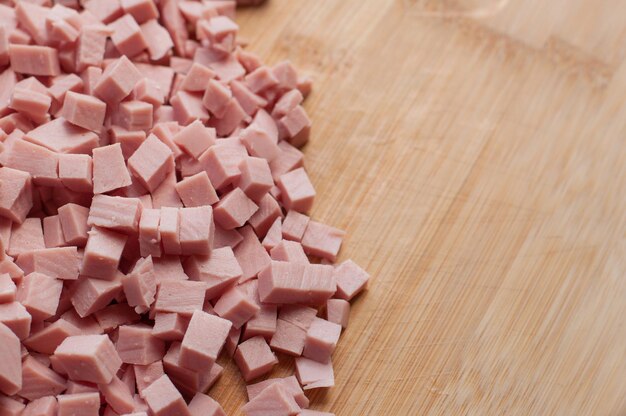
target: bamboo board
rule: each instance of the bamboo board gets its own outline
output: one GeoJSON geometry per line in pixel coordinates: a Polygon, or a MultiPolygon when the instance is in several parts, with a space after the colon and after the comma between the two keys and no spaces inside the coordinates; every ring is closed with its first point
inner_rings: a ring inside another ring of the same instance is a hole
{"type": "MultiPolygon", "coordinates": [[[[241,11],[238,20],[251,49],[272,64],[287,58],[316,78],[315,91],[306,104],[315,125],[312,140],[305,148],[306,164],[318,192],[313,217],[349,231],[340,258],[352,258],[373,275],[369,291],[354,302],[350,325],[334,355],[336,388],[312,394],[314,408],[346,415],[626,415],[626,51],[626,0],[432,0],[271,0],[265,7],[241,11]]],[[[232,362],[210,394],[224,404],[227,414],[237,414],[245,399],[244,384],[232,362]]],[[[275,377],[292,374],[289,364],[274,370],[275,377]]]]}

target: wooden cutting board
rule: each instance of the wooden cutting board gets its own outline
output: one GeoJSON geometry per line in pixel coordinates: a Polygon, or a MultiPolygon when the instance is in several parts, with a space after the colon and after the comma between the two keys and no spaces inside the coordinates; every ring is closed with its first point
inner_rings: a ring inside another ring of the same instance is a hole
{"type": "MultiPolygon", "coordinates": [[[[250,49],[272,64],[287,58],[316,79],[315,91],[305,104],[315,125],[311,141],[305,148],[306,164],[318,193],[312,216],[348,231],[340,259],[352,258],[373,275],[369,291],[354,301],[350,324],[334,355],[336,388],[311,394],[313,408],[342,415],[626,415],[626,60],[626,0],[271,0],[266,6],[239,12],[242,36],[250,41],[250,49]]],[[[221,380],[210,392],[230,414],[238,414],[245,397],[244,385],[231,362],[221,380]]],[[[292,374],[290,360],[273,372],[274,377],[292,374]]]]}

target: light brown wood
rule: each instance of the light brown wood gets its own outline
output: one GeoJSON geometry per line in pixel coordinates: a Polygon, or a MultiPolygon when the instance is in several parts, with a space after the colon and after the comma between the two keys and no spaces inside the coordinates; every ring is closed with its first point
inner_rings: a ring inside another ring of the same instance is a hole
{"type": "MultiPolygon", "coordinates": [[[[626,0],[271,0],[265,7],[242,11],[237,18],[250,49],[272,64],[286,58],[316,78],[315,91],[306,104],[315,125],[312,140],[305,148],[306,164],[318,192],[313,217],[349,231],[340,258],[353,258],[373,275],[369,291],[354,301],[350,324],[334,356],[337,387],[312,395],[314,408],[344,415],[626,415],[626,50],[626,0]]],[[[228,414],[238,414],[245,397],[243,384],[233,364],[228,364],[226,374],[210,393],[224,404],[228,414]]],[[[289,362],[273,374],[290,375],[289,362]]]]}

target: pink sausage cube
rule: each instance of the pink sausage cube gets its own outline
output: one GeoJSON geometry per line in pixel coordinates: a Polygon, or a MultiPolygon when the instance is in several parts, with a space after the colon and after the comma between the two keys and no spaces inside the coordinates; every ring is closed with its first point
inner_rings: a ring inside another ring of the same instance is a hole
{"type": "Polygon", "coordinates": [[[116,349],[123,362],[132,364],[143,365],[147,365],[163,358],[165,354],[165,344],[163,340],[153,336],[151,327],[143,324],[137,325],[125,325],[119,327],[118,339],[116,345],[116,349]]]}
{"type": "Polygon", "coordinates": [[[4,324],[0,323],[0,355],[2,359],[0,362],[0,392],[9,395],[13,395],[22,389],[22,370],[20,346],[20,341],[16,335],[4,324]]]}
{"type": "MultiPolygon", "coordinates": [[[[167,56],[174,45],[172,38],[168,32],[167,29],[160,25],[156,19],[151,19],[140,25],[140,28],[144,38],[147,43],[148,52],[152,60],[160,60],[167,56]]],[[[169,89],[163,91],[164,95],[169,93],[169,89]]]]}
{"type": "Polygon", "coordinates": [[[30,175],[26,172],[21,171],[5,167],[0,167],[0,180],[5,186],[0,187],[0,215],[13,221],[18,223],[22,223],[26,217],[32,206],[32,192],[31,190],[32,184],[30,175]]]}
{"type": "Polygon", "coordinates": [[[334,271],[335,279],[337,283],[337,291],[336,296],[341,299],[350,300],[367,287],[368,282],[370,277],[368,273],[357,265],[351,260],[347,260],[339,265],[334,271]]]}
{"type": "Polygon", "coordinates": [[[192,416],[226,416],[226,414],[218,402],[214,400],[206,394],[197,393],[193,398],[189,404],[189,410],[192,416]]]}
{"type": "Polygon", "coordinates": [[[280,150],[277,145],[279,132],[275,121],[265,110],[260,109],[256,114],[251,124],[245,130],[242,134],[242,140],[250,152],[254,156],[261,157],[271,161],[278,156],[280,150]],[[248,137],[247,133],[251,133],[248,137]]]}
{"type": "Polygon", "coordinates": [[[164,375],[163,361],[157,361],[153,363],[145,366],[139,365],[133,365],[133,368],[137,387],[137,391],[142,394],[144,389],[146,388],[155,381],[164,375]]]}
{"type": "Polygon", "coordinates": [[[236,182],[241,174],[238,166],[243,159],[248,156],[245,149],[237,146],[231,146],[223,141],[221,141],[210,147],[198,159],[207,173],[213,186],[217,189],[222,189],[227,185],[236,182]]]}
{"type": "Polygon", "coordinates": [[[167,207],[162,207],[160,211],[160,216],[159,231],[161,238],[164,253],[169,254],[174,254],[181,255],[180,234],[180,217],[179,208],[167,207]]]}
{"type": "Polygon", "coordinates": [[[304,390],[319,388],[330,387],[334,386],[334,373],[331,359],[323,363],[322,363],[303,357],[295,358],[296,375],[301,385],[303,385],[304,390]]]}
{"type": "Polygon", "coordinates": [[[147,102],[135,100],[136,101],[127,101],[120,103],[119,108],[120,125],[129,131],[148,130],[153,126],[153,105],[147,102]]]}
{"type": "Polygon", "coordinates": [[[284,205],[287,210],[295,210],[301,212],[306,212],[311,209],[316,193],[307,174],[303,168],[299,168],[282,175],[278,180],[277,184],[281,191],[281,198],[284,205]]]}
{"type": "Polygon", "coordinates": [[[165,93],[161,89],[158,83],[148,78],[144,78],[138,82],[134,88],[133,93],[134,98],[141,101],[151,104],[153,108],[157,109],[164,103],[165,99],[165,93]]]}
{"type": "Polygon", "coordinates": [[[343,299],[328,299],[326,307],[326,316],[328,321],[341,325],[342,328],[347,328],[349,321],[350,307],[350,303],[343,299]]]}
{"type": "Polygon", "coordinates": [[[214,232],[213,213],[211,206],[205,206],[179,209],[180,221],[179,237],[182,255],[208,255],[211,250],[214,232]]]}
{"type": "Polygon", "coordinates": [[[303,356],[320,362],[325,362],[328,360],[335,349],[341,333],[341,326],[323,319],[315,318],[311,324],[307,332],[303,354],[303,356]]]}
{"type": "Polygon", "coordinates": [[[107,67],[94,88],[94,94],[103,100],[108,103],[118,103],[131,93],[134,87],[143,77],[141,73],[133,63],[124,55],[107,67]]]}
{"type": "Polygon", "coordinates": [[[281,137],[288,138],[289,142],[296,147],[300,147],[308,141],[311,127],[311,121],[303,108],[299,105],[298,105],[284,116],[278,121],[278,126],[281,137]]]}
{"type": "Polygon", "coordinates": [[[85,2],[84,6],[86,10],[90,12],[99,21],[105,23],[109,23],[121,16],[123,13],[119,0],[91,0],[86,2],[85,2]]]}
{"type": "Polygon", "coordinates": [[[263,239],[262,244],[267,251],[271,253],[271,249],[277,246],[282,240],[282,221],[280,217],[277,217],[263,239]]]}
{"type": "Polygon", "coordinates": [[[143,23],[151,19],[155,19],[159,17],[159,13],[157,8],[153,0],[121,0],[121,5],[125,12],[130,14],[139,24],[143,23]]]}
{"type": "Polygon", "coordinates": [[[80,192],[91,193],[93,189],[92,174],[93,176],[93,164],[92,159],[89,155],[79,154],[64,154],[59,156],[59,177],[64,186],[73,191],[80,192]]]}
{"type": "Polygon", "coordinates": [[[93,79],[94,81],[101,76],[102,72],[100,68],[103,61],[108,34],[108,30],[100,25],[87,25],[82,27],[77,43],[76,54],[76,70],[81,72],[86,70],[88,73],[88,79],[84,81],[86,85],[85,92],[91,94],[96,83],[87,82],[93,79]],[[97,73],[98,77],[91,77],[97,73]]]}
{"type": "Polygon", "coordinates": [[[252,400],[256,397],[268,387],[276,383],[282,384],[286,391],[289,392],[300,407],[305,408],[309,407],[309,401],[307,397],[304,393],[296,377],[292,375],[284,378],[272,378],[253,384],[246,386],[249,401],[252,400]]]}
{"type": "Polygon", "coordinates": [[[39,272],[53,278],[64,280],[77,280],[79,272],[80,260],[77,247],[70,247],[38,249],[23,254],[18,257],[17,264],[23,269],[25,273],[39,272]]]}
{"type": "Polygon", "coordinates": [[[34,272],[24,277],[23,281],[19,287],[17,293],[17,299],[28,311],[35,320],[41,320],[46,319],[56,314],[63,285],[62,281],[50,277],[39,273],[34,272]]]}
{"type": "Polygon", "coordinates": [[[156,302],[154,308],[156,312],[162,312],[177,313],[190,318],[196,311],[201,311],[204,303],[206,286],[203,282],[171,280],[166,280],[161,282],[158,290],[156,302]]]}
{"type": "Polygon", "coordinates": [[[202,99],[199,95],[184,91],[179,91],[169,100],[174,110],[176,120],[182,125],[187,125],[196,120],[199,120],[205,124],[209,119],[209,114],[203,105],[202,99]]]}
{"type": "Polygon", "coordinates": [[[306,330],[292,323],[278,318],[276,325],[276,329],[270,341],[270,345],[273,350],[294,356],[300,356],[303,350],[306,338],[306,330]]]}
{"type": "Polygon", "coordinates": [[[193,92],[202,92],[204,93],[210,80],[215,78],[215,74],[212,70],[205,66],[197,63],[193,63],[186,75],[187,75],[181,86],[182,90],[193,92]]]}
{"type": "Polygon", "coordinates": [[[110,132],[112,143],[120,143],[124,159],[128,159],[139,147],[146,139],[146,132],[141,130],[131,131],[119,126],[112,126],[110,132]]]}
{"type": "Polygon", "coordinates": [[[61,227],[61,222],[58,215],[54,215],[49,217],[45,217],[43,220],[43,240],[47,248],[57,247],[61,247],[65,245],[65,240],[63,236],[63,230],[61,227]]]}
{"type": "Polygon", "coordinates": [[[222,83],[214,79],[210,79],[205,87],[206,88],[203,97],[202,102],[205,108],[209,110],[215,117],[219,118],[223,117],[225,113],[232,96],[230,89],[222,83]]]}
{"type": "Polygon", "coordinates": [[[9,303],[15,301],[16,290],[16,286],[8,273],[0,274],[0,304],[5,303],[9,303]]]}
{"type": "Polygon", "coordinates": [[[83,275],[74,286],[72,290],[71,302],[75,310],[81,318],[91,315],[95,312],[104,309],[114,299],[118,296],[122,289],[122,285],[119,279],[111,281],[85,277],[83,275]]]}
{"type": "Polygon", "coordinates": [[[126,167],[120,143],[110,145],[101,147],[93,150],[93,190],[95,194],[104,193],[131,185],[132,181],[126,167]]]}
{"type": "Polygon", "coordinates": [[[283,240],[270,250],[270,255],[272,260],[296,263],[308,264],[309,261],[301,244],[295,241],[283,240]]]}
{"type": "Polygon", "coordinates": [[[38,361],[34,356],[30,355],[25,358],[22,364],[22,388],[18,394],[28,400],[33,400],[50,395],[54,395],[59,394],[65,390],[66,386],[66,380],[54,371],[48,367],[48,363],[38,361]]]}
{"type": "Polygon", "coordinates": [[[146,256],[150,255],[154,257],[161,257],[161,240],[159,228],[160,218],[160,210],[154,209],[143,209],[139,225],[139,237],[140,251],[142,256],[146,256]]]}
{"type": "Polygon", "coordinates": [[[121,366],[122,362],[113,344],[107,335],[80,335],[66,338],[56,350],[54,354],[62,368],[66,370],[70,379],[76,381],[86,381],[96,383],[109,383],[113,378],[121,366]]]}
{"type": "Polygon", "coordinates": [[[128,160],[128,167],[133,174],[148,191],[153,192],[164,181],[168,174],[174,170],[174,161],[172,152],[164,143],[155,136],[152,133],[140,146],[137,150],[128,160]]]}
{"type": "Polygon", "coordinates": [[[268,163],[265,159],[253,157],[247,157],[239,165],[239,169],[241,173],[238,183],[238,187],[242,189],[249,198],[256,202],[258,202],[272,187],[274,183],[268,163]]]}
{"type": "Polygon", "coordinates": [[[173,140],[181,149],[197,160],[203,152],[215,143],[216,137],[215,129],[205,127],[200,120],[196,120],[184,128],[174,136],[173,140]]]}
{"type": "MultiPolygon", "coordinates": [[[[103,383],[98,386],[103,395],[105,400],[113,410],[120,414],[124,414],[131,412],[135,409],[135,404],[131,392],[126,384],[117,377],[114,377],[110,383],[106,384],[103,383]]],[[[131,369],[130,374],[134,375],[134,373],[131,369]]],[[[133,383],[133,392],[134,390],[134,381],[133,383]]]]}
{"type": "Polygon", "coordinates": [[[51,186],[55,187],[61,184],[58,175],[58,155],[46,148],[32,143],[25,140],[16,140],[7,152],[7,158],[5,166],[30,173],[33,179],[34,185],[51,186]]]}
{"type": "Polygon", "coordinates": [[[223,116],[218,119],[211,119],[210,125],[216,129],[218,136],[226,136],[232,133],[244,121],[248,121],[250,117],[248,115],[240,105],[236,98],[232,97],[226,105],[223,116]]]}
{"type": "Polygon", "coordinates": [[[307,331],[310,327],[317,314],[317,310],[315,308],[299,305],[282,305],[279,316],[279,319],[289,322],[307,331]]]}
{"type": "Polygon", "coordinates": [[[74,74],[67,74],[69,75],[64,75],[54,78],[47,92],[55,101],[59,103],[63,103],[66,95],[68,91],[78,92],[82,92],[84,87],[84,82],[78,75],[74,74]]]}
{"type": "Polygon", "coordinates": [[[303,153],[292,145],[285,141],[281,141],[278,145],[278,153],[274,159],[270,160],[270,167],[274,180],[276,181],[284,174],[303,166],[303,153]]]}
{"type": "Polygon", "coordinates": [[[277,307],[274,305],[261,305],[260,310],[249,320],[246,323],[242,338],[245,340],[257,336],[261,336],[270,341],[276,331],[277,319],[277,307]]]}
{"type": "Polygon", "coordinates": [[[21,416],[45,416],[56,415],[58,406],[56,397],[52,396],[45,396],[28,403],[21,416]]]}
{"type": "Polygon", "coordinates": [[[141,397],[145,400],[154,416],[192,416],[182,396],[171,381],[167,375],[163,375],[142,391],[141,397]]]}
{"type": "Polygon", "coordinates": [[[295,415],[300,413],[300,407],[292,396],[281,383],[274,383],[266,388],[253,399],[242,407],[243,413],[247,416],[261,416],[267,414],[269,408],[272,414],[281,415],[295,415]]]}
{"type": "Polygon", "coordinates": [[[53,48],[45,46],[25,45],[11,44],[9,47],[9,53],[11,64],[11,68],[16,72],[30,75],[45,76],[57,76],[61,74],[59,63],[57,50],[53,48]]]}
{"type": "Polygon", "coordinates": [[[134,233],[138,231],[139,220],[141,216],[142,208],[141,201],[137,198],[114,197],[106,195],[95,195],[92,202],[89,212],[88,223],[89,226],[95,226],[128,233],[134,233]]]}
{"type": "Polygon", "coordinates": [[[89,212],[88,208],[76,204],[70,203],[63,206],[58,209],[58,215],[63,233],[63,238],[66,244],[71,245],[75,245],[82,248],[87,243],[89,226],[87,224],[89,212]]]}
{"type": "Polygon", "coordinates": [[[230,85],[234,96],[242,108],[248,115],[252,116],[256,114],[257,112],[268,104],[266,100],[258,95],[253,93],[246,85],[239,81],[233,81],[230,85]]]}
{"type": "Polygon", "coordinates": [[[244,239],[234,248],[234,254],[241,267],[243,273],[241,280],[242,282],[253,278],[262,270],[271,263],[270,257],[259,241],[258,238],[250,226],[244,226],[240,231],[244,239]]]}
{"type": "Polygon", "coordinates": [[[14,257],[31,251],[45,248],[43,236],[42,221],[38,218],[28,218],[21,224],[14,223],[11,232],[8,249],[6,250],[7,254],[14,257]]]}
{"type": "Polygon", "coordinates": [[[277,218],[281,217],[282,213],[281,207],[271,194],[267,193],[260,199],[258,203],[259,209],[249,218],[248,222],[253,228],[256,234],[261,238],[263,238],[273,223],[277,218]]]}
{"type": "Polygon", "coordinates": [[[324,302],[336,292],[336,286],[333,267],[328,265],[291,263],[272,261],[269,266],[262,270],[258,276],[260,300],[264,303],[286,303],[319,304],[324,302]]]}
{"type": "Polygon", "coordinates": [[[305,231],[302,241],[302,246],[307,254],[323,258],[328,260],[334,262],[340,249],[345,232],[336,228],[314,221],[310,221],[305,231]]]}
{"type": "Polygon", "coordinates": [[[246,382],[265,374],[269,372],[278,361],[270,349],[267,343],[263,337],[257,336],[241,343],[235,352],[234,359],[238,366],[246,382]]]}
{"type": "Polygon", "coordinates": [[[182,340],[187,329],[188,321],[180,315],[175,313],[157,313],[155,317],[155,323],[152,332],[153,336],[166,341],[182,341],[182,340]]]}
{"type": "Polygon", "coordinates": [[[61,116],[74,125],[100,133],[105,118],[106,110],[106,103],[92,96],[69,91],[65,94],[65,98],[61,112],[61,116]]]}
{"type": "Polygon", "coordinates": [[[192,369],[210,368],[215,361],[224,344],[232,326],[231,322],[205,312],[196,310],[193,314],[186,333],[181,344],[180,358],[180,362],[184,367],[192,369]],[[212,337],[206,337],[206,334],[212,334],[212,337]]]}
{"type": "Polygon", "coordinates": [[[259,311],[260,307],[256,303],[253,298],[249,296],[239,288],[235,286],[226,291],[215,304],[214,310],[219,316],[232,322],[234,328],[239,328],[259,311]]]}
{"type": "Polygon", "coordinates": [[[93,149],[98,146],[98,137],[95,133],[73,125],[62,117],[59,117],[40,126],[28,132],[23,138],[30,142],[47,148],[58,153],[67,153],[88,154],[92,153],[93,149]]]}
{"type": "Polygon", "coordinates": [[[13,399],[9,397],[2,395],[0,398],[0,411],[3,415],[10,416],[22,416],[25,405],[18,399],[20,398],[13,399]]]}
{"type": "Polygon", "coordinates": [[[70,336],[80,335],[81,330],[71,323],[63,319],[60,319],[32,334],[23,342],[30,350],[49,355],[53,354],[55,350],[61,343],[64,339],[70,336]]]}
{"type": "Polygon", "coordinates": [[[13,92],[9,107],[20,113],[24,114],[32,120],[39,122],[47,121],[46,118],[52,102],[51,97],[45,93],[40,92],[24,88],[16,88],[13,92]]]}
{"type": "Polygon", "coordinates": [[[270,68],[266,66],[261,66],[250,73],[246,75],[245,80],[246,84],[250,89],[253,93],[258,93],[275,86],[278,84],[278,81],[274,74],[270,68]]]}
{"type": "Polygon", "coordinates": [[[292,64],[288,61],[284,61],[275,65],[272,69],[272,71],[278,82],[280,88],[283,89],[293,90],[297,88],[297,73],[295,69],[292,64]]]}
{"type": "Polygon", "coordinates": [[[176,190],[185,207],[193,207],[207,205],[211,205],[219,201],[219,199],[214,189],[206,172],[202,171],[192,176],[186,177],[175,185],[176,190]]]}
{"type": "Polygon", "coordinates": [[[89,233],[89,237],[86,245],[81,268],[81,274],[92,277],[107,280],[112,280],[115,276],[127,239],[127,236],[111,231],[94,227],[89,233]]]}
{"type": "Polygon", "coordinates": [[[108,26],[112,31],[111,39],[115,47],[121,54],[132,57],[136,55],[147,48],[147,43],[138,24],[131,14],[126,14],[113,22],[108,26]]]}
{"type": "Polygon", "coordinates": [[[133,307],[137,307],[146,310],[151,306],[154,301],[157,289],[153,263],[152,259],[149,255],[147,258],[140,258],[135,265],[132,271],[122,279],[123,288],[128,304],[133,307]]]}
{"type": "Polygon", "coordinates": [[[126,303],[117,303],[108,306],[94,313],[94,316],[98,324],[105,333],[109,333],[121,325],[135,323],[140,320],[141,317],[126,303]]]}
{"type": "Polygon", "coordinates": [[[57,396],[58,406],[58,416],[98,416],[100,407],[100,394],[97,392],[85,392],[87,393],[66,394],[57,396]]]}
{"type": "Polygon", "coordinates": [[[278,100],[275,104],[272,110],[272,116],[279,119],[281,118],[298,105],[302,103],[303,99],[302,93],[297,89],[293,89],[283,94],[278,100]]]}
{"type": "Polygon", "coordinates": [[[214,248],[208,256],[193,256],[188,258],[184,265],[185,271],[192,280],[201,281],[206,284],[206,295],[207,299],[212,299],[222,294],[225,289],[239,279],[242,275],[242,270],[237,261],[231,248],[227,246],[228,247],[214,248]]]}
{"type": "Polygon", "coordinates": [[[225,229],[233,229],[243,226],[258,209],[258,207],[240,188],[236,188],[227,194],[216,204],[214,212],[216,222],[225,229]]]}
{"type": "Polygon", "coordinates": [[[12,330],[21,341],[29,336],[32,318],[26,309],[21,303],[16,301],[10,303],[0,304],[0,322],[12,330]]]}

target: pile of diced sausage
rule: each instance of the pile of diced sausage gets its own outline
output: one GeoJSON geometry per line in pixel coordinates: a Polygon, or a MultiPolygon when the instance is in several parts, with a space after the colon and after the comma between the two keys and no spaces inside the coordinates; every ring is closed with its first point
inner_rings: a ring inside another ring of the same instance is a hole
{"type": "Polygon", "coordinates": [[[0,415],[45,416],[152,415],[157,416],[224,415],[221,405],[205,394],[224,370],[216,361],[220,355],[233,358],[247,384],[249,401],[241,410],[248,416],[329,415],[310,410],[305,390],[334,386],[331,356],[348,321],[350,301],[366,287],[370,275],[350,260],[334,265],[345,233],[308,217],[316,193],[304,167],[300,149],[309,139],[311,122],[301,104],[312,88],[309,78],[299,76],[288,61],[267,67],[238,40],[234,0],[0,0],[0,415]],[[295,357],[295,376],[264,379],[284,354],[295,357]]]}

